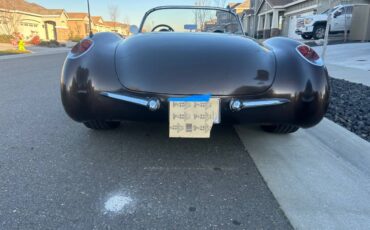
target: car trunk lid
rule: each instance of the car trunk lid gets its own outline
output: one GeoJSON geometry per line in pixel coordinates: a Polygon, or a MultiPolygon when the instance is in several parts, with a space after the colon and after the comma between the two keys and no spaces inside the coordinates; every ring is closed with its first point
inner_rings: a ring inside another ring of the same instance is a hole
{"type": "Polygon", "coordinates": [[[119,79],[125,88],[134,91],[163,94],[186,95],[211,93],[213,95],[246,95],[259,93],[264,91],[270,87],[274,79],[275,71],[275,60],[273,52],[250,39],[240,36],[220,34],[198,33],[176,33],[162,32],[136,35],[123,41],[118,47],[116,53],[116,69],[119,79]]]}

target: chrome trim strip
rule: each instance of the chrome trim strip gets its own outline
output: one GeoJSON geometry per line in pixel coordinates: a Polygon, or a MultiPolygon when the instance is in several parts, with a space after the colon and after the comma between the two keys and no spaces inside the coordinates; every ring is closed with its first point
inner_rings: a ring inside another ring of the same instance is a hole
{"type": "Polygon", "coordinates": [[[290,100],[286,99],[279,98],[276,98],[272,99],[267,99],[247,100],[242,101],[244,100],[235,99],[231,100],[230,105],[230,109],[233,111],[239,111],[243,109],[254,108],[258,107],[271,106],[280,105],[285,104],[290,102],[290,100]]]}
{"type": "Polygon", "coordinates": [[[149,103],[149,99],[145,99],[129,96],[118,94],[106,92],[102,92],[101,95],[111,98],[123,101],[128,102],[139,105],[145,106],[147,107],[149,103]]]}
{"type": "Polygon", "coordinates": [[[264,106],[268,106],[279,105],[284,104],[289,102],[289,100],[285,99],[261,99],[263,100],[251,101],[243,101],[242,104],[242,108],[251,108],[264,106]]]}

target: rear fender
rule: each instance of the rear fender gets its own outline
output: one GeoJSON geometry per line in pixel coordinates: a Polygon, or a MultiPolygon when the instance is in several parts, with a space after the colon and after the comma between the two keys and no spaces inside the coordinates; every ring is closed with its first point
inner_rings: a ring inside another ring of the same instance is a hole
{"type": "Polygon", "coordinates": [[[93,46],[85,53],[76,57],[73,54],[69,53],[64,64],[61,77],[61,97],[63,105],[68,115],[73,119],[77,121],[89,120],[88,116],[94,109],[92,101],[101,100],[99,94],[102,91],[114,91],[119,89],[119,82],[115,70],[115,51],[118,44],[123,41],[121,37],[113,33],[97,33],[91,38],[93,41],[93,46]]]}
{"type": "Polygon", "coordinates": [[[296,49],[301,43],[291,39],[285,38],[277,37],[266,40],[263,44],[273,50],[276,56],[276,61],[277,67],[275,80],[270,92],[271,97],[280,98],[289,98],[294,106],[290,107],[286,114],[292,114],[292,120],[298,125],[302,127],[310,127],[318,123],[323,117],[327,110],[329,102],[329,92],[328,73],[326,67],[323,65],[315,65],[310,63],[301,56],[296,49]]]}

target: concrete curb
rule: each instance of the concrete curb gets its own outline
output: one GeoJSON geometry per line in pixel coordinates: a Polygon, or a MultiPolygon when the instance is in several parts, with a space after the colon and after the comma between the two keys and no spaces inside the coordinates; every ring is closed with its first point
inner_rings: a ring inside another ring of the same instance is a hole
{"type": "Polygon", "coordinates": [[[62,53],[66,53],[70,51],[70,49],[66,48],[56,48],[56,50],[55,50],[52,48],[50,48],[51,50],[40,52],[36,52],[31,50],[31,53],[27,54],[8,55],[0,56],[0,60],[4,60],[20,58],[32,57],[45,55],[49,55],[62,53]]]}
{"type": "Polygon", "coordinates": [[[370,143],[325,118],[322,123],[312,129],[302,130],[292,135],[276,135],[264,133],[256,129],[251,129],[244,126],[236,126],[237,131],[246,149],[250,154],[261,174],[264,178],[268,186],[278,201],[286,215],[295,229],[367,229],[370,225],[370,167],[370,143]]]}

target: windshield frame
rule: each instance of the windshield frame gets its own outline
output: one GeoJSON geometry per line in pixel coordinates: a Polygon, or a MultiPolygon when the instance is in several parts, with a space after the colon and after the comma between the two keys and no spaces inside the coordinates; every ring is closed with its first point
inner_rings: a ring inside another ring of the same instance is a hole
{"type": "Polygon", "coordinates": [[[141,22],[138,33],[142,33],[142,30],[148,16],[152,13],[156,11],[170,9],[186,9],[205,10],[211,10],[222,11],[230,13],[235,17],[240,27],[241,31],[242,34],[234,34],[237,35],[245,35],[244,29],[239,16],[233,11],[230,9],[218,7],[206,6],[177,6],[172,5],[168,6],[161,6],[153,8],[147,11],[144,16],[141,22]]]}
{"type": "Polygon", "coordinates": [[[327,14],[327,15],[332,13],[338,9],[339,9],[340,5],[338,5],[332,8],[330,8],[321,13],[322,14],[327,14]]]}

